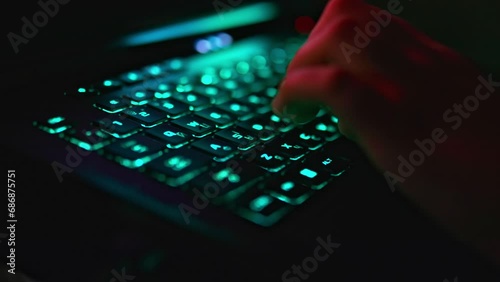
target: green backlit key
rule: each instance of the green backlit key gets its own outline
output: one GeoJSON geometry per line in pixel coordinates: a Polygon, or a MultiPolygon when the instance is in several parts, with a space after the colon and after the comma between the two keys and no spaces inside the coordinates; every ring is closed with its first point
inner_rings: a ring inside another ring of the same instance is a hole
{"type": "Polygon", "coordinates": [[[206,97],[209,98],[212,104],[221,104],[230,100],[231,98],[231,94],[229,91],[218,88],[214,86],[211,86],[202,85],[194,87],[194,92],[198,94],[206,97]]]}
{"type": "Polygon", "coordinates": [[[188,130],[194,137],[199,138],[203,137],[209,134],[215,130],[215,126],[210,122],[196,116],[191,115],[187,115],[172,121],[171,123],[181,128],[188,130]]]}
{"type": "Polygon", "coordinates": [[[266,145],[271,150],[284,157],[294,161],[301,158],[309,151],[308,148],[301,145],[297,143],[293,143],[286,140],[290,140],[285,136],[284,138],[280,138],[266,145]]]}
{"type": "Polygon", "coordinates": [[[255,165],[244,162],[239,162],[235,160],[229,160],[227,163],[221,164],[210,169],[211,173],[201,175],[192,181],[190,187],[196,188],[202,191],[208,191],[213,194],[207,196],[213,199],[216,204],[233,200],[250,187],[261,180],[265,175],[265,170],[255,165]]]}
{"type": "Polygon", "coordinates": [[[131,104],[136,105],[143,105],[155,97],[155,91],[149,89],[145,89],[135,88],[137,89],[128,90],[123,93],[123,96],[128,99],[129,99],[131,104]]]}
{"type": "Polygon", "coordinates": [[[217,137],[229,142],[238,147],[238,149],[245,151],[255,146],[259,141],[257,137],[250,134],[237,129],[232,128],[228,128],[220,131],[215,134],[217,137]]]}
{"type": "Polygon", "coordinates": [[[229,126],[233,124],[236,119],[235,117],[228,113],[215,107],[209,107],[209,108],[196,112],[196,114],[195,115],[208,120],[212,122],[219,128],[224,128],[229,126]]]}
{"type": "Polygon", "coordinates": [[[331,178],[331,174],[315,166],[310,166],[307,162],[303,164],[298,164],[289,169],[285,174],[284,178],[293,180],[307,187],[318,190],[324,187],[328,182],[331,178]]]}
{"type": "Polygon", "coordinates": [[[137,83],[145,79],[146,78],[145,74],[141,71],[131,71],[126,73],[125,73],[120,76],[120,80],[127,84],[132,84],[137,83]]]}
{"type": "Polygon", "coordinates": [[[134,134],[141,130],[141,126],[137,123],[123,116],[110,115],[110,117],[102,119],[97,122],[97,126],[98,126],[105,132],[117,138],[125,138],[134,134]]]}
{"type": "Polygon", "coordinates": [[[247,119],[255,115],[255,108],[244,104],[239,102],[232,101],[228,101],[230,102],[227,102],[217,106],[220,109],[232,114],[233,115],[237,117],[239,118],[237,119],[243,120],[247,119]]]}
{"type": "Polygon", "coordinates": [[[77,126],[68,130],[64,134],[64,138],[70,142],[86,150],[91,151],[98,150],[111,143],[114,139],[100,130],[95,128],[85,127],[81,126],[77,126]]]}
{"type": "Polygon", "coordinates": [[[253,135],[258,137],[261,141],[267,141],[275,137],[277,132],[277,129],[273,127],[271,123],[265,122],[262,119],[256,118],[248,120],[237,122],[235,127],[248,132],[253,135]]]}
{"type": "Polygon", "coordinates": [[[40,121],[36,121],[32,124],[42,130],[47,132],[51,134],[57,134],[63,132],[68,129],[72,126],[65,117],[59,115],[55,115],[45,120],[40,121]]]}
{"type": "Polygon", "coordinates": [[[175,127],[168,124],[162,124],[150,129],[146,130],[146,134],[148,134],[166,144],[168,148],[176,149],[188,143],[192,138],[191,134],[185,131],[175,127]]]}
{"type": "Polygon", "coordinates": [[[210,105],[210,99],[201,95],[190,92],[181,93],[179,92],[175,92],[172,94],[172,98],[189,105],[191,111],[192,110],[197,110],[201,109],[210,105]]]}
{"type": "Polygon", "coordinates": [[[211,138],[203,138],[203,139],[196,141],[192,144],[193,147],[203,151],[204,152],[213,156],[215,161],[225,161],[236,153],[237,148],[231,144],[217,139],[211,138]]]}
{"type": "Polygon", "coordinates": [[[153,108],[148,106],[136,106],[138,107],[133,107],[126,110],[122,113],[131,119],[139,123],[144,127],[152,127],[159,124],[167,119],[167,117],[164,113],[153,108]]]}
{"type": "Polygon", "coordinates": [[[268,227],[273,225],[283,218],[288,213],[291,211],[293,206],[272,196],[268,193],[260,190],[255,190],[251,189],[239,197],[235,202],[234,212],[246,219],[264,227],[268,227]]]}
{"type": "Polygon", "coordinates": [[[147,168],[150,174],[159,181],[175,187],[179,186],[184,184],[208,169],[208,168],[213,161],[211,157],[201,152],[194,150],[181,148],[177,150],[171,150],[160,157],[147,164],[147,168]]]}
{"type": "Polygon", "coordinates": [[[101,96],[95,99],[94,107],[95,107],[108,113],[115,113],[123,110],[129,107],[130,106],[127,100],[117,95],[113,95],[111,94],[109,95],[101,96]]]}
{"type": "Polygon", "coordinates": [[[288,162],[288,159],[277,154],[274,150],[270,150],[269,148],[257,147],[258,150],[252,150],[247,153],[243,154],[243,159],[254,163],[267,170],[271,172],[276,172],[280,171],[285,167],[288,162]]]}
{"type": "Polygon", "coordinates": [[[105,150],[107,154],[120,164],[129,168],[135,168],[140,167],[152,160],[162,155],[164,150],[166,150],[165,145],[157,141],[146,136],[137,135],[120,140],[106,147],[105,150]]]}
{"type": "Polygon", "coordinates": [[[189,106],[186,104],[182,102],[172,99],[158,99],[160,100],[153,101],[150,103],[148,105],[162,111],[166,113],[167,117],[172,118],[177,118],[188,113],[189,113],[189,106]]]}
{"type": "Polygon", "coordinates": [[[266,183],[266,190],[274,197],[289,204],[294,205],[299,205],[306,201],[312,194],[313,190],[302,184],[297,182],[292,179],[284,178],[272,179],[267,185],[266,183]]]}

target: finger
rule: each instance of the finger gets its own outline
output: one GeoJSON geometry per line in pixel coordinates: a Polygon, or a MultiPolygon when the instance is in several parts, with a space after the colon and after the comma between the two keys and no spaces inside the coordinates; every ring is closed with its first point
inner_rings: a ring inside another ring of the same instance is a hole
{"type": "Polygon", "coordinates": [[[311,32],[310,31],[310,36],[314,36],[321,32],[326,29],[324,28],[329,25],[331,21],[343,15],[347,15],[355,13],[355,10],[360,8],[361,5],[366,5],[363,1],[359,0],[330,0],[326,5],[318,21],[311,32]]]}
{"type": "Polygon", "coordinates": [[[278,114],[302,122],[312,119],[318,111],[321,104],[329,108],[335,116],[339,118],[339,122],[342,126],[341,130],[349,137],[355,138],[359,131],[371,126],[375,123],[374,119],[378,111],[382,111],[389,106],[390,102],[377,94],[377,89],[366,83],[357,79],[354,75],[341,68],[329,66],[314,66],[316,67],[303,68],[290,73],[282,85],[277,96],[273,102],[273,109],[278,114]]]}

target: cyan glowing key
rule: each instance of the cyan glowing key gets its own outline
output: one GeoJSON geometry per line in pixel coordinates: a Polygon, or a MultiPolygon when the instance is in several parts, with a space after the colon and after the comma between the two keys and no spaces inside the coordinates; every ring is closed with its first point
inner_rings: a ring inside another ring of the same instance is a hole
{"type": "Polygon", "coordinates": [[[113,105],[115,105],[119,103],[120,102],[114,99],[112,100],[110,100],[109,103],[113,105]]]}
{"type": "Polygon", "coordinates": [[[272,197],[266,195],[262,195],[252,201],[249,206],[253,211],[258,212],[262,211],[265,208],[270,204],[272,203],[273,199],[272,197]]]}
{"type": "Polygon", "coordinates": [[[316,125],[316,129],[320,131],[327,131],[328,128],[327,127],[324,123],[321,123],[316,125]]]}
{"type": "Polygon", "coordinates": [[[259,124],[255,124],[251,127],[254,129],[259,131],[264,129],[265,128],[261,125],[259,124]]]}
{"type": "Polygon", "coordinates": [[[215,119],[219,119],[223,116],[221,114],[214,112],[213,111],[210,115],[210,117],[214,118],[215,119]]]}
{"type": "Polygon", "coordinates": [[[240,176],[236,174],[230,174],[228,177],[229,182],[233,183],[237,183],[240,182],[240,176]]]}
{"type": "Polygon", "coordinates": [[[317,172],[314,171],[306,168],[300,171],[301,176],[302,175],[312,179],[313,178],[317,176],[317,172]]]}
{"type": "Polygon", "coordinates": [[[237,73],[244,74],[248,73],[250,69],[250,65],[246,62],[242,61],[243,62],[239,62],[236,66],[237,73]]]}
{"type": "Polygon", "coordinates": [[[281,121],[279,117],[273,114],[270,119],[274,122],[280,122],[281,121]]]}
{"type": "Polygon", "coordinates": [[[110,80],[105,80],[103,83],[104,86],[109,87],[113,85],[113,82],[110,80]]]}
{"type": "Polygon", "coordinates": [[[333,116],[331,116],[331,118],[332,122],[337,123],[339,122],[337,121],[339,121],[337,117],[333,116]]]}
{"type": "Polygon", "coordinates": [[[139,98],[143,98],[147,95],[143,92],[139,92],[141,91],[137,92],[133,95],[135,95],[135,97],[139,98]]]}
{"type": "Polygon", "coordinates": [[[157,87],[159,91],[165,91],[169,90],[169,86],[166,84],[159,84],[158,87],[157,87]]]}
{"type": "Polygon", "coordinates": [[[190,95],[187,95],[187,101],[192,102],[196,101],[197,99],[198,98],[194,95],[192,94],[188,94],[190,95]]]}
{"type": "Polygon", "coordinates": [[[216,81],[214,77],[215,76],[213,76],[209,74],[204,74],[201,78],[202,85],[203,84],[208,85],[212,84],[216,81]]]}
{"type": "Polygon", "coordinates": [[[56,117],[50,118],[47,122],[52,125],[55,124],[59,123],[65,120],[65,118],[63,117],[58,116],[56,117]]]}
{"type": "Polygon", "coordinates": [[[249,99],[248,97],[250,103],[257,104],[259,104],[260,100],[260,98],[259,97],[255,95],[251,95],[250,97],[249,95],[249,99]]]}
{"type": "Polygon", "coordinates": [[[232,77],[232,71],[229,69],[221,69],[219,74],[221,78],[226,79],[228,79],[232,77]]]}
{"type": "Polygon", "coordinates": [[[157,66],[153,66],[149,68],[148,71],[151,74],[156,76],[157,75],[161,74],[161,68],[157,66]]]}
{"type": "Polygon", "coordinates": [[[231,110],[236,112],[240,110],[241,110],[241,106],[238,104],[231,104],[230,107],[231,110]]]}
{"type": "Polygon", "coordinates": [[[79,88],[78,91],[80,93],[85,93],[86,91],[86,89],[84,88],[79,88]]]}
{"type": "Polygon", "coordinates": [[[221,181],[229,177],[232,172],[229,168],[226,168],[213,175],[213,179],[216,181],[221,181]]]}
{"type": "Polygon", "coordinates": [[[295,185],[294,184],[292,181],[286,181],[288,182],[284,182],[281,186],[281,189],[284,191],[289,191],[294,188],[295,185]]]}
{"type": "Polygon", "coordinates": [[[140,77],[135,73],[128,73],[127,76],[127,78],[131,80],[132,81],[134,81],[138,79],[140,77]]]}
{"type": "Polygon", "coordinates": [[[136,144],[138,145],[134,145],[131,149],[135,152],[142,153],[147,151],[148,149],[147,147],[140,144],[136,144]]]}

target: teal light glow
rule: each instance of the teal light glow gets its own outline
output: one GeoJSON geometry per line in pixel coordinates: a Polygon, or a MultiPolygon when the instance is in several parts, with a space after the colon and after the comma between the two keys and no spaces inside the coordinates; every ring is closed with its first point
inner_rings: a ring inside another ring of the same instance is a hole
{"type": "Polygon", "coordinates": [[[123,39],[120,44],[127,46],[135,46],[147,44],[184,37],[196,35],[244,26],[258,23],[268,21],[275,18],[278,14],[278,9],[276,5],[272,3],[259,3],[228,11],[223,14],[223,18],[218,14],[211,15],[204,17],[175,24],[172,24],[154,29],[131,35],[123,39]]]}
{"type": "Polygon", "coordinates": [[[289,191],[294,188],[295,185],[294,184],[292,181],[288,181],[286,182],[281,185],[281,189],[284,191],[289,191]]]}
{"type": "Polygon", "coordinates": [[[317,172],[314,171],[306,168],[300,171],[301,176],[302,175],[312,179],[313,178],[317,176],[317,172]]]}
{"type": "Polygon", "coordinates": [[[109,87],[113,85],[113,82],[110,80],[105,80],[103,83],[104,86],[109,87]]]}
{"type": "Polygon", "coordinates": [[[258,212],[262,211],[262,210],[270,204],[272,203],[273,199],[272,197],[266,195],[262,195],[255,199],[250,203],[250,207],[253,211],[258,212]]]}
{"type": "Polygon", "coordinates": [[[255,124],[251,127],[254,129],[259,131],[264,129],[265,128],[261,125],[259,124],[255,124]]]}
{"type": "Polygon", "coordinates": [[[63,117],[58,116],[56,117],[50,118],[47,122],[52,125],[59,123],[65,120],[65,118],[63,117]]]}
{"type": "Polygon", "coordinates": [[[138,80],[139,78],[139,76],[135,73],[128,73],[127,76],[127,78],[131,80],[132,81],[138,80]]]}
{"type": "Polygon", "coordinates": [[[79,88],[78,91],[80,93],[85,93],[86,91],[86,89],[84,88],[79,88]]]}

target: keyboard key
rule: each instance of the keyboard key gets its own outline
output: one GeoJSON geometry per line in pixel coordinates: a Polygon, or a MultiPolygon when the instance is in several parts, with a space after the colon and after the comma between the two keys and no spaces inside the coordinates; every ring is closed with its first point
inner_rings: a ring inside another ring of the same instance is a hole
{"type": "Polygon", "coordinates": [[[35,123],[32,124],[40,129],[51,134],[57,134],[63,132],[68,129],[72,126],[70,122],[64,117],[59,115],[55,115],[45,120],[33,122],[35,123]]]}
{"type": "Polygon", "coordinates": [[[347,170],[350,166],[350,162],[347,158],[339,157],[335,156],[335,152],[331,151],[326,152],[316,152],[308,157],[308,164],[316,168],[321,169],[328,172],[333,176],[339,176],[347,170]]]}
{"type": "Polygon", "coordinates": [[[297,160],[301,158],[308,152],[309,152],[308,148],[305,147],[296,143],[294,143],[287,141],[289,139],[285,137],[283,138],[278,139],[280,140],[276,140],[269,144],[266,144],[266,147],[268,147],[273,151],[282,156],[291,160],[297,160]]]}
{"type": "Polygon", "coordinates": [[[275,137],[276,135],[276,130],[268,123],[264,123],[261,119],[257,118],[256,118],[248,120],[237,122],[236,127],[246,131],[256,136],[261,140],[263,141],[267,141],[275,137]]]}
{"type": "Polygon", "coordinates": [[[251,94],[237,99],[237,101],[241,102],[241,103],[253,105],[256,107],[269,106],[271,102],[271,101],[269,98],[255,94],[251,94]]]}
{"type": "Polygon", "coordinates": [[[64,138],[71,143],[76,145],[88,151],[93,151],[98,150],[111,143],[114,139],[100,130],[95,128],[79,126],[67,130],[64,134],[64,138]]]}
{"type": "Polygon", "coordinates": [[[209,134],[215,130],[215,126],[209,122],[196,116],[188,115],[189,116],[184,116],[171,122],[173,124],[187,130],[192,133],[193,137],[199,138],[203,137],[209,134]]]}
{"type": "Polygon", "coordinates": [[[237,152],[237,148],[230,144],[230,143],[212,138],[204,138],[194,142],[192,146],[205,152],[213,156],[215,161],[224,161],[233,156],[237,152]]]}
{"type": "Polygon", "coordinates": [[[72,88],[64,92],[64,95],[72,96],[81,97],[95,96],[100,95],[99,91],[91,86],[89,87],[78,87],[72,88]]]}
{"type": "Polygon", "coordinates": [[[291,168],[285,173],[284,177],[287,179],[292,179],[298,183],[314,189],[318,190],[324,187],[328,182],[331,178],[330,173],[323,171],[325,170],[318,169],[306,163],[307,164],[300,163],[291,168]]]}
{"type": "Polygon", "coordinates": [[[131,119],[139,123],[144,127],[152,127],[166,120],[167,118],[165,114],[151,107],[147,106],[137,106],[125,110],[123,113],[125,115],[131,119]]]}
{"type": "Polygon", "coordinates": [[[297,129],[291,132],[287,133],[287,137],[286,140],[288,140],[292,143],[295,143],[306,147],[310,150],[316,150],[322,146],[326,141],[324,137],[313,130],[305,128],[307,129],[297,129]]]}
{"type": "Polygon", "coordinates": [[[180,147],[188,143],[192,139],[191,134],[177,128],[173,126],[166,124],[162,124],[150,129],[146,130],[146,133],[160,140],[169,148],[175,149],[180,147]]]}
{"type": "Polygon", "coordinates": [[[129,105],[128,101],[122,98],[117,95],[104,95],[106,96],[101,96],[96,99],[94,105],[94,107],[109,113],[116,113],[125,109],[129,107],[129,105]]]}
{"type": "Polygon", "coordinates": [[[230,100],[231,98],[231,94],[229,91],[217,88],[218,87],[212,86],[201,85],[194,88],[194,92],[198,94],[206,97],[209,98],[212,104],[221,104],[226,102],[230,100]]]}
{"type": "Polygon", "coordinates": [[[227,102],[217,106],[219,108],[237,117],[241,120],[245,120],[255,115],[255,108],[249,106],[242,103],[237,102],[233,101],[228,101],[230,102],[227,102]]]}
{"type": "Polygon", "coordinates": [[[235,117],[219,109],[214,107],[211,107],[206,109],[196,112],[196,116],[206,119],[212,122],[219,128],[224,128],[229,126],[233,124],[235,120],[235,117]]]}
{"type": "Polygon", "coordinates": [[[243,155],[244,159],[251,161],[256,164],[271,172],[277,172],[281,170],[285,167],[288,162],[286,158],[276,154],[275,150],[265,149],[259,150],[255,150],[255,152],[251,152],[243,155]]]}
{"type": "Polygon", "coordinates": [[[174,92],[172,95],[172,98],[189,105],[190,110],[197,110],[201,109],[210,105],[210,99],[206,97],[193,93],[189,92],[185,93],[174,92]]]}
{"type": "Polygon", "coordinates": [[[165,112],[168,118],[177,118],[188,113],[189,113],[189,107],[187,104],[171,99],[167,99],[163,100],[159,100],[153,101],[150,103],[148,105],[164,112],[165,112]]]}
{"type": "Polygon", "coordinates": [[[131,135],[136,133],[141,130],[141,126],[137,123],[133,121],[123,117],[117,116],[110,116],[109,118],[105,118],[98,121],[97,124],[103,131],[117,138],[125,138],[131,135]]]}
{"type": "Polygon", "coordinates": [[[184,184],[208,169],[208,168],[213,161],[211,157],[201,152],[195,150],[182,148],[177,150],[172,150],[160,157],[154,160],[147,165],[148,169],[153,176],[159,181],[175,187],[180,186],[184,184]]]}
{"type": "Polygon", "coordinates": [[[235,213],[248,220],[264,227],[269,227],[273,225],[283,218],[288,213],[291,211],[293,206],[270,195],[266,192],[259,190],[250,190],[236,200],[234,209],[235,213]]]}
{"type": "Polygon", "coordinates": [[[305,125],[307,126],[305,127],[310,129],[309,133],[314,134],[321,136],[327,141],[331,141],[336,139],[341,136],[340,135],[337,128],[337,124],[333,122],[331,118],[327,115],[324,116],[305,125]]]}
{"type": "Polygon", "coordinates": [[[255,146],[259,141],[257,137],[251,135],[240,130],[235,129],[231,128],[227,128],[216,133],[215,136],[231,143],[237,146],[237,148],[244,151],[249,149],[255,146]]]}
{"type": "Polygon", "coordinates": [[[275,131],[286,132],[287,132],[294,128],[296,126],[289,120],[285,120],[279,117],[273,113],[271,112],[270,112],[263,115],[256,119],[254,120],[261,123],[266,124],[275,129],[275,131]]]}
{"type": "Polygon", "coordinates": [[[146,136],[137,135],[121,140],[110,145],[105,148],[106,152],[116,161],[122,165],[129,168],[135,168],[140,167],[163,154],[163,151],[166,150],[164,144],[157,141],[146,136]]]}
{"type": "Polygon", "coordinates": [[[243,162],[239,164],[236,160],[231,160],[226,163],[221,164],[211,169],[211,174],[203,174],[192,181],[192,186],[200,191],[210,191],[211,195],[205,194],[209,198],[214,198],[214,203],[218,204],[224,202],[230,201],[242,193],[248,188],[260,181],[265,176],[265,171],[257,166],[243,162]]]}
{"type": "Polygon", "coordinates": [[[136,89],[127,90],[123,95],[125,98],[129,99],[131,104],[136,105],[143,105],[147,103],[147,102],[155,97],[155,91],[147,89],[140,89],[136,88],[136,89]]]}
{"type": "Polygon", "coordinates": [[[292,205],[299,205],[306,201],[312,194],[313,190],[302,184],[296,182],[290,179],[284,178],[280,178],[278,179],[274,179],[267,183],[265,190],[269,192],[272,196],[277,198],[282,201],[283,201],[292,205]]]}
{"type": "Polygon", "coordinates": [[[111,92],[122,88],[123,87],[123,83],[120,81],[116,79],[109,79],[102,81],[94,85],[93,84],[93,88],[97,90],[101,95],[106,94],[111,92]]]}
{"type": "Polygon", "coordinates": [[[131,71],[120,75],[119,79],[122,81],[126,84],[134,84],[139,82],[145,79],[146,77],[143,72],[139,71],[131,71]]]}

